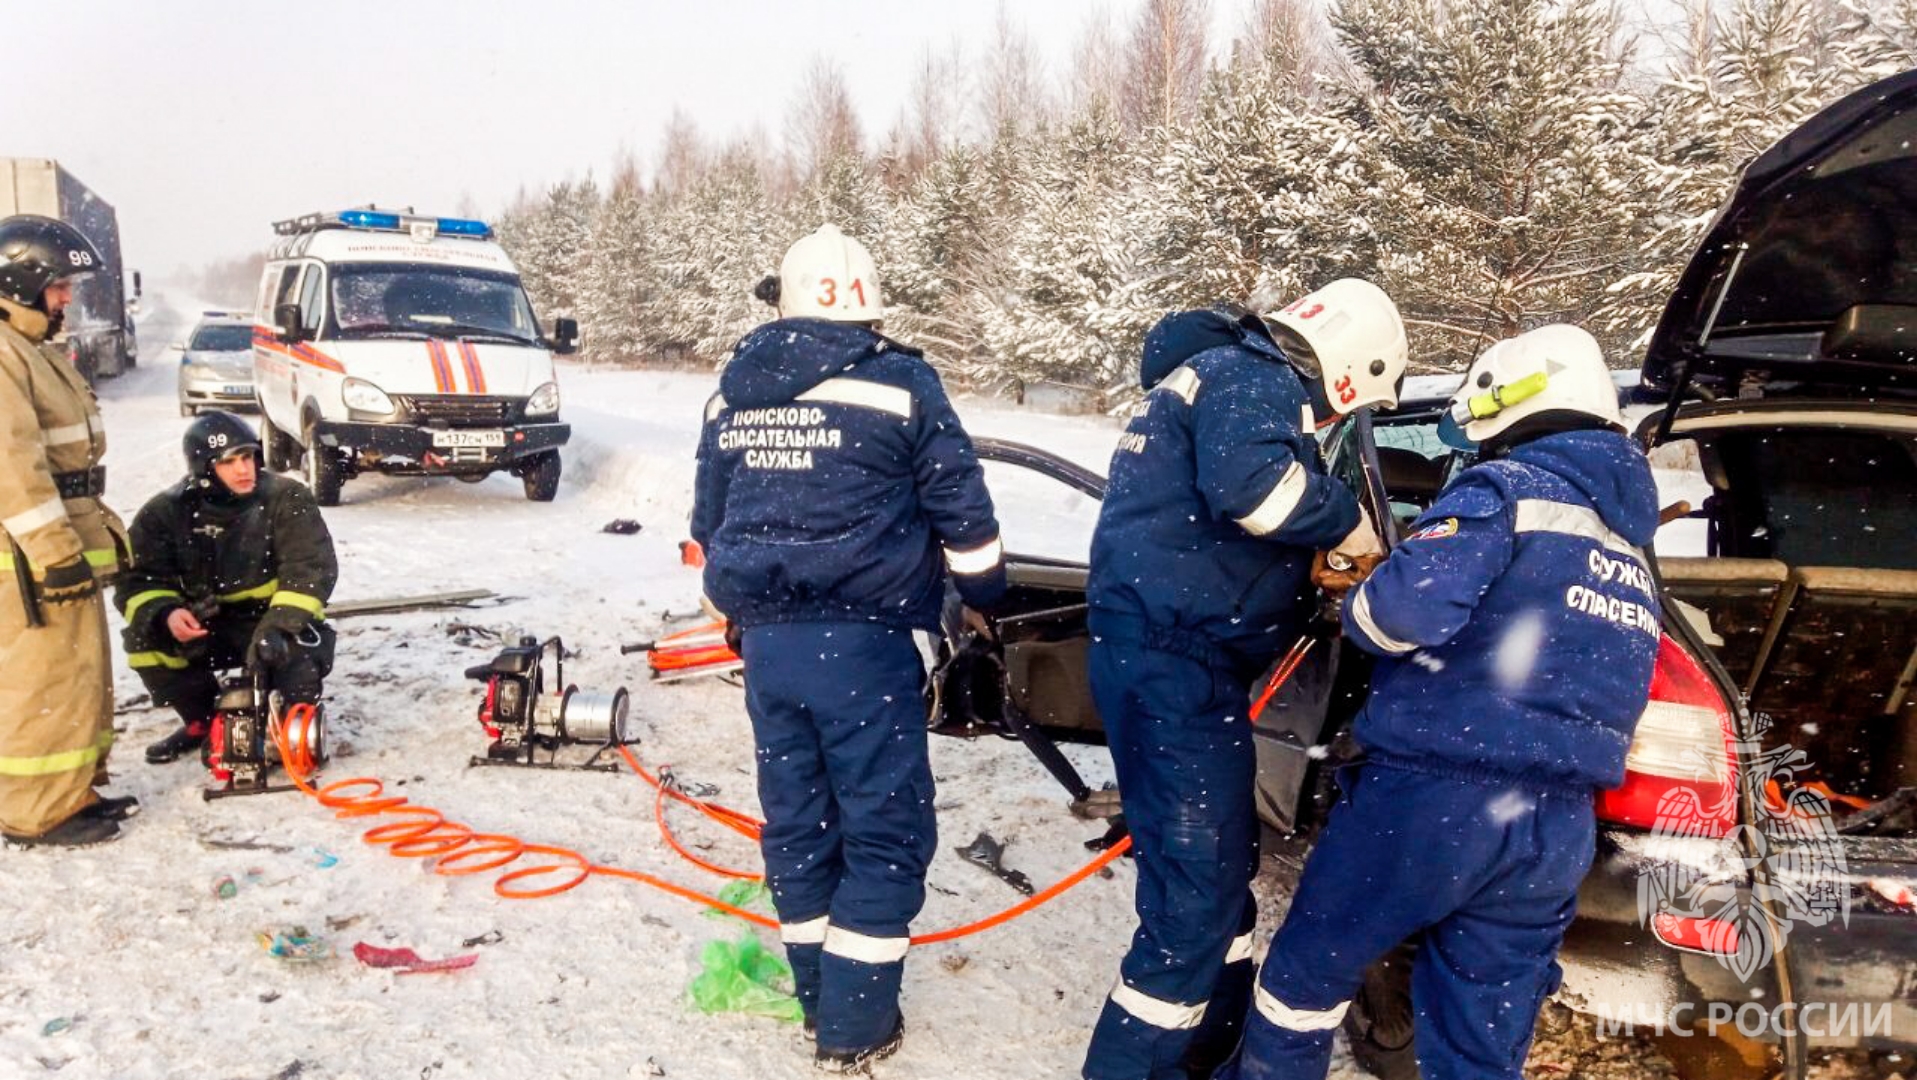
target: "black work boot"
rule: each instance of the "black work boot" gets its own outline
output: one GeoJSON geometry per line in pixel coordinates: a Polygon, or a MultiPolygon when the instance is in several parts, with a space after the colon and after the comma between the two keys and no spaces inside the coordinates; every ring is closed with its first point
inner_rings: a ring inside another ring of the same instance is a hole
{"type": "Polygon", "coordinates": [[[116,821],[123,821],[140,813],[141,807],[136,797],[130,795],[117,797],[101,796],[98,801],[81,811],[82,815],[116,821]]]}
{"type": "Polygon", "coordinates": [[[174,761],[186,753],[199,749],[205,743],[209,724],[205,721],[186,722],[178,730],[148,747],[145,752],[146,761],[151,764],[162,764],[174,761]]]}
{"type": "Polygon", "coordinates": [[[852,1050],[832,1050],[821,1047],[815,1050],[815,1067],[824,1072],[843,1075],[870,1075],[870,1065],[896,1053],[902,1045],[903,1027],[902,1018],[890,1036],[873,1046],[852,1050]]]}
{"type": "Polygon", "coordinates": [[[27,836],[10,833],[0,833],[6,842],[21,847],[84,847],[107,842],[118,838],[121,829],[116,821],[80,813],[69,818],[44,834],[36,836],[27,836]]]}

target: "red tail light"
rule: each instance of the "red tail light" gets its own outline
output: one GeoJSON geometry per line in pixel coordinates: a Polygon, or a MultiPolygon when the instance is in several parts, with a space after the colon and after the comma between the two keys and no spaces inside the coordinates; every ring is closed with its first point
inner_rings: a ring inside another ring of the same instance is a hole
{"type": "Polygon", "coordinates": [[[1599,794],[1595,810],[1600,820],[1695,836],[1728,836],[1736,824],[1736,753],[1731,717],[1723,697],[1701,666],[1670,636],[1661,637],[1647,704],[1626,760],[1626,774],[1622,786],[1599,794]]]}

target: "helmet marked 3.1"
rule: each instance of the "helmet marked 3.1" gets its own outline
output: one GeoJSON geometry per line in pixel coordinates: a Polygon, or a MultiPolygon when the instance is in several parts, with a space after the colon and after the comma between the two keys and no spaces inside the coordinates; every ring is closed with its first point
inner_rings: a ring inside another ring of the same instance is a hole
{"type": "Polygon", "coordinates": [[[827,224],[792,245],[781,262],[777,291],[777,303],[781,318],[814,318],[840,322],[875,323],[883,318],[880,278],[871,255],[862,243],[843,234],[835,225],[827,224]]]}

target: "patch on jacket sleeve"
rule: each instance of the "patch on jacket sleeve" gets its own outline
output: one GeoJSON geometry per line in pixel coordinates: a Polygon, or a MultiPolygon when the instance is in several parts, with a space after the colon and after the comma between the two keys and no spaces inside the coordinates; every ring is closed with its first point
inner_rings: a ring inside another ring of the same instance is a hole
{"type": "Polygon", "coordinates": [[[1408,537],[1407,540],[1439,539],[1453,536],[1457,534],[1459,527],[1459,519],[1455,517],[1447,517],[1429,523],[1408,537]]]}

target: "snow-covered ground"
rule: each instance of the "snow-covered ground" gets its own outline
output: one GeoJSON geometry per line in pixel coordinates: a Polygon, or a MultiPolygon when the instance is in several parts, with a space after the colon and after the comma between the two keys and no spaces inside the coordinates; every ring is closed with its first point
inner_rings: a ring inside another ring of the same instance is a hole
{"type": "MultiPolygon", "coordinates": [[[[147,767],[139,751],[172,728],[173,716],[146,707],[139,681],[121,667],[115,791],[138,794],[145,807],[119,843],[78,852],[0,851],[0,1077],[122,1078],[669,1077],[708,1080],[804,1075],[810,1048],[791,1024],[697,1013],[686,1002],[702,944],[746,929],[660,891],[603,877],[552,900],[504,901],[491,890],[492,875],[449,879],[357,839],[368,823],[343,821],[301,794],[203,802],[197,762],[147,767]],[[402,976],[361,966],[349,953],[361,941],[437,957],[478,952],[477,965],[453,974],[402,976]],[[258,930],[295,924],[330,938],[341,956],[308,965],[274,959],[255,941],[258,930]],[[238,892],[222,900],[215,883],[229,876],[238,892]]],[[[718,801],[754,811],[751,742],[739,690],[718,682],[657,685],[617,646],[686,625],[697,610],[697,576],[677,561],[690,501],[692,451],[712,375],[571,370],[562,375],[574,436],[558,501],[529,504],[516,482],[361,478],[328,516],[342,559],[337,601],[487,587],[505,599],[476,609],[340,618],[339,662],[327,689],[336,756],[327,776],[368,776],[473,828],[573,848],[598,861],[714,891],[721,884],[672,855],[654,829],[651,791],[632,775],[468,768],[486,741],[474,719],[478,688],[461,671],[491,658],[500,636],[560,634],[575,653],[566,676],[586,689],[629,686],[644,760],[718,789],[718,801]],[[600,532],[615,517],[641,521],[636,537],[600,532]]],[[[1133,868],[1123,860],[1051,905],[989,933],[915,950],[906,974],[907,1044],[880,1076],[989,1080],[1076,1076],[1086,1040],[1130,935],[1133,868]]],[[[1068,816],[1062,792],[1014,742],[933,740],[942,842],[920,931],[971,921],[1020,899],[1007,885],[950,853],[985,830],[1008,845],[1006,864],[1047,885],[1086,861],[1082,842],[1101,830],[1068,816]]],[[[102,391],[111,442],[109,500],[126,516],[181,473],[169,338],[162,312],[142,334],[150,349],[141,367],[102,391]]],[[[973,432],[1042,444],[1102,471],[1118,422],[1031,414],[1007,405],[959,402],[973,432]]],[[[1007,480],[1000,497],[1012,547],[1025,514],[1060,555],[1083,543],[1069,528],[1077,495],[1007,480]]],[[[741,838],[681,813],[675,825],[712,860],[750,867],[757,855],[741,838]]],[[[1111,775],[1102,749],[1066,749],[1094,785],[1111,775]]],[[[1266,931],[1283,904],[1265,888],[1266,931]]],[[[1333,1076],[1359,1076],[1341,1054],[1333,1076]]],[[[1614,1075],[1650,1075],[1642,1064],[1614,1075]]]]}

